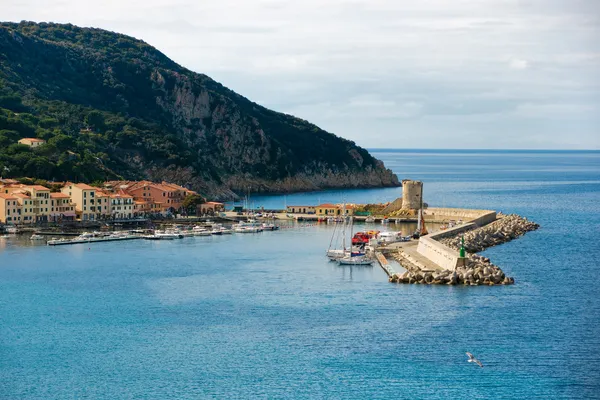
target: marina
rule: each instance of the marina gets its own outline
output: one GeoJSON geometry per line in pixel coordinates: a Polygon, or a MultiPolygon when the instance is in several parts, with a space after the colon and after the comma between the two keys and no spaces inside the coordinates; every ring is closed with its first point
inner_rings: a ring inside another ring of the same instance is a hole
{"type": "MultiPolygon", "coordinates": [[[[468,154],[469,170],[454,168],[462,154],[433,154],[403,152],[386,154],[401,171],[416,177],[424,164],[433,165],[426,177],[429,209],[446,206],[513,212],[539,223],[542,228],[505,244],[488,247],[500,239],[507,214],[500,214],[497,222],[465,232],[465,247],[500,266],[505,274],[515,278],[515,285],[479,286],[388,283],[389,275],[377,260],[370,266],[337,265],[325,256],[330,240],[341,224],[313,221],[275,220],[279,232],[188,237],[175,240],[134,240],[48,247],[42,240],[29,240],[34,232],[0,235],[0,333],[8,350],[3,360],[4,390],[8,398],[123,397],[124,392],[141,399],[150,390],[159,398],[246,398],[257,397],[290,398],[488,398],[491,392],[497,398],[593,398],[598,388],[598,336],[584,333],[594,332],[599,306],[590,241],[599,226],[597,171],[597,158],[570,154],[559,158],[560,163],[570,166],[568,180],[557,181],[555,154],[538,153],[525,157],[518,153],[468,154]],[[481,358],[486,368],[474,370],[463,359],[466,350],[481,358]],[[448,182],[448,174],[459,174],[465,180],[448,182]],[[513,174],[512,166],[537,172],[513,174]],[[210,387],[202,383],[217,380],[220,384],[210,387]]],[[[395,200],[401,191],[365,190],[287,195],[289,202],[312,204],[350,199],[357,203],[395,200]]],[[[405,273],[393,255],[396,246],[416,263],[424,264],[417,251],[418,239],[382,244],[378,248],[396,274],[405,273]]],[[[355,222],[354,232],[398,232],[400,237],[413,236],[417,222],[393,224],[355,222]]],[[[284,196],[256,197],[256,203],[269,209],[284,209],[284,196]]],[[[461,220],[460,216],[445,215],[446,223],[437,225],[424,216],[430,234],[450,230],[450,220],[461,220]]],[[[456,237],[438,239],[453,250],[456,237]]],[[[166,222],[154,228],[165,231],[174,222],[166,222]]],[[[204,225],[200,222],[175,222],[180,225],[204,225]]],[[[227,226],[236,222],[217,221],[227,226]]]]}

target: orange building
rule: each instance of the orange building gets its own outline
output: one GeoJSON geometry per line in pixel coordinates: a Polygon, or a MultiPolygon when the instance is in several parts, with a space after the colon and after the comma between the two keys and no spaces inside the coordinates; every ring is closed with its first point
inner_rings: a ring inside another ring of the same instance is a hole
{"type": "Polygon", "coordinates": [[[75,208],[78,219],[85,221],[91,221],[96,220],[97,212],[96,195],[95,197],[96,188],[83,183],[77,183],[67,182],[61,190],[62,193],[68,195],[73,203],[75,204],[75,208]]]}
{"type": "Polygon", "coordinates": [[[49,220],[54,222],[67,221],[72,221],[76,219],[75,204],[71,203],[71,198],[67,195],[63,193],[50,193],[50,203],[51,207],[49,216],[49,220]]]}
{"type": "Polygon", "coordinates": [[[13,194],[0,193],[0,222],[4,224],[17,224],[21,223],[21,209],[16,196],[12,195],[13,194]]]}
{"type": "Polygon", "coordinates": [[[173,213],[180,212],[185,197],[192,194],[197,194],[195,192],[175,184],[164,182],[160,183],[156,183],[149,181],[140,181],[135,183],[126,182],[113,186],[121,188],[126,192],[133,196],[134,200],[138,202],[137,209],[152,213],[163,213],[168,212],[173,213]],[[147,203],[143,206],[140,202],[147,203]]]}

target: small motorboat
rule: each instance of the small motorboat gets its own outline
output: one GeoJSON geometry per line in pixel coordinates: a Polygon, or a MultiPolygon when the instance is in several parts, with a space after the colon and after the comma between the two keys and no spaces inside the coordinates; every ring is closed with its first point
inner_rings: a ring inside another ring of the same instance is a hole
{"type": "Polygon", "coordinates": [[[33,234],[30,238],[30,240],[43,240],[45,239],[44,236],[36,234],[33,234]]]}

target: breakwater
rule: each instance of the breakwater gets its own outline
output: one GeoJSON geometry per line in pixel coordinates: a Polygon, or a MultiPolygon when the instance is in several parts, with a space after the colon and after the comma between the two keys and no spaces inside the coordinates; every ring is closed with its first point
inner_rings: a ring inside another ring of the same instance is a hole
{"type": "MultiPolygon", "coordinates": [[[[481,227],[471,224],[466,229],[459,229],[454,232],[430,235],[422,238],[430,246],[432,241],[441,248],[450,249],[457,254],[461,246],[461,238],[464,237],[464,245],[467,253],[465,258],[456,257],[455,262],[447,264],[453,266],[437,270],[425,270],[417,268],[413,265],[407,266],[407,271],[401,274],[395,274],[389,277],[389,282],[400,283],[463,285],[506,285],[514,283],[514,278],[506,276],[500,267],[493,264],[489,258],[474,254],[487,248],[507,242],[519,237],[530,231],[538,229],[539,225],[515,214],[509,215],[500,215],[496,221],[481,227]]],[[[405,266],[407,261],[400,253],[394,257],[405,266]]]]}
{"type": "MultiPolygon", "coordinates": [[[[505,243],[521,236],[530,231],[538,229],[539,225],[525,218],[515,214],[501,215],[496,221],[477,229],[470,230],[464,233],[465,248],[468,253],[474,253],[482,251],[490,247],[505,243]]],[[[458,250],[461,245],[461,235],[457,235],[440,239],[440,242],[451,248],[458,250]]]]}

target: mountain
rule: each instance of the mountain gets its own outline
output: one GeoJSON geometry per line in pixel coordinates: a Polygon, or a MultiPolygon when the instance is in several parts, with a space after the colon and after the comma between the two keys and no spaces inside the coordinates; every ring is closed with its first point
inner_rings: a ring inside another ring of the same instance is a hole
{"type": "Polygon", "coordinates": [[[193,188],[211,197],[231,198],[233,192],[284,192],[339,188],[398,186],[398,178],[378,160],[353,142],[331,134],[304,120],[265,108],[228,89],[207,76],[185,69],[148,44],[134,38],[100,29],[82,28],[67,24],[22,22],[17,23],[0,23],[0,173],[6,177],[31,176],[46,179],[92,181],[111,179],[140,179],[167,180],[193,188]],[[15,142],[24,137],[35,137],[47,140],[46,144],[33,149],[15,142]]]}

